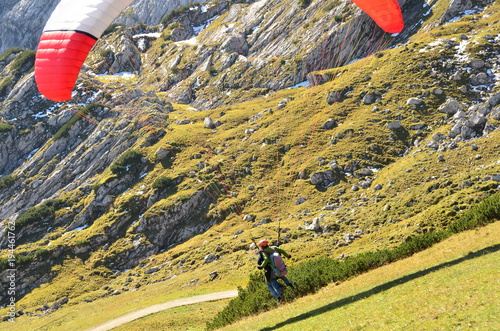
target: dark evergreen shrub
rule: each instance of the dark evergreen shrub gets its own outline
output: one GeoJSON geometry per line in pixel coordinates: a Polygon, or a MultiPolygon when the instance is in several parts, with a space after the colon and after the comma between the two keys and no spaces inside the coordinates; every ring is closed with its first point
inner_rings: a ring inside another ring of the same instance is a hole
{"type": "Polygon", "coordinates": [[[136,150],[128,150],[121,155],[111,166],[110,169],[113,174],[120,177],[128,173],[135,175],[140,171],[142,163],[142,158],[143,156],[141,152],[136,150]]]}

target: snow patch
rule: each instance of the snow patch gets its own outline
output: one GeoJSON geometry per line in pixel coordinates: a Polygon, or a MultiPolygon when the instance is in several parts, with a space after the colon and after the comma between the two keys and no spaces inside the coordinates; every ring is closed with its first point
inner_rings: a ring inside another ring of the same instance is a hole
{"type": "Polygon", "coordinates": [[[198,44],[197,39],[197,37],[201,31],[209,26],[213,21],[219,17],[219,15],[217,15],[207,20],[204,24],[199,26],[193,27],[194,36],[191,38],[186,40],[182,40],[177,42],[174,43],[176,44],[185,44],[194,45],[198,44]]]}
{"type": "Polygon", "coordinates": [[[108,79],[114,79],[118,80],[119,79],[123,79],[127,80],[132,79],[136,77],[136,75],[135,73],[127,72],[120,72],[122,73],[118,73],[111,75],[107,74],[109,73],[95,75],[99,77],[104,77],[108,79]]]}
{"type": "Polygon", "coordinates": [[[461,13],[461,15],[455,17],[446,22],[447,23],[451,23],[457,21],[463,17],[466,16],[475,14],[479,12],[481,10],[477,8],[474,9],[468,10],[467,10],[461,13]]]}
{"type": "Polygon", "coordinates": [[[90,225],[86,224],[82,226],[74,229],[70,231],[67,232],[77,231],[80,231],[85,229],[89,227],[89,226],[90,225]]]}
{"type": "Polygon", "coordinates": [[[25,158],[28,160],[30,159],[38,152],[39,148],[35,149],[25,158]]]}
{"type": "Polygon", "coordinates": [[[469,43],[469,41],[465,40],[464,40],[460,42],[460,44],[455,48],[457,49],[457,53],[454,55],[457,60],[462,63],[465,63],[470,61],[470,58],[468,53],[466,52],[467,46],[469,43]]]}
{"type": "Polygon", "coordinates": [[[309,81],[305,81],[300,83],[299,83],[293,86],[288,88],[289,89],[294,89],[303,87],[311,85],[309,81]]]}
{"type": "Polygon", "coordinates": [[[134,39],[141,38],[149,37],[152,38],[157,38],[161,37],[161,33],[149,33],[145,34],[138,34],[133,36],[134,39]]]}
{"type": "Polygon", "coordinates": [[[46,110],[33,115],[31,116],[38,119],[47,117],[52,114],[51,110],[49,109],[46,110]]]}

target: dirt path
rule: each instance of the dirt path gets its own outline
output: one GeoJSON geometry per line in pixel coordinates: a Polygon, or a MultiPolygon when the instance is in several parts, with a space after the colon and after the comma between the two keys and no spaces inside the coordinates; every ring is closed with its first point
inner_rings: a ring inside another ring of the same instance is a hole
{"type": "Polygon", "coordinates": [[[228,291],[219,292],[175,300],[155,305],[138,310],[119,317],[97,326],[87,330],[88,331],[102,331],[109,330],[137,319],[158,312],[171,308],[197,303],[224,299],[236,297],[238,293],[237,289],[228,291]]]}

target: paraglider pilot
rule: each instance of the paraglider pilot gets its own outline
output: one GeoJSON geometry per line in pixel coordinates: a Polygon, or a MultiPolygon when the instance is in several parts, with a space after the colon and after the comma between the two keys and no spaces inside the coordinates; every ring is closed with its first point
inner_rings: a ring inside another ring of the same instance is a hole
{"type": "Polygon", "coordinates": [[[258,266],[258,269],[264,270],[265,280],[267,286],[272,295],[279,301],[282,302],[281,294],[285,286],[278,282],[278,279],[282,279],[288,287],[294,288],[293,284],[288,279],[286,276],[287,271],[286,267],[282,261],[281,256],[282,255],[288,258],[292,258],[290,254],[276,246],[269,246],[269,243],[265,239],[257,243],[261,250],[258,251],[259,257],[257,262],[258,266]]]}

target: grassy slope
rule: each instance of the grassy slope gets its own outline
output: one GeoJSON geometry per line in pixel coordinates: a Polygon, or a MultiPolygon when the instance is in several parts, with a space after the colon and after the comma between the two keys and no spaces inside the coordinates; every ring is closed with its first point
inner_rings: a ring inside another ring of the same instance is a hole
{"type": "Polygon", "coordinates": [[[302,298],[291,304],[232,325],[223,330],[381,330],[410,329],[415,330],[472,328],[476,330],[494,330],[500,328],[500,320],[497,315],[500,305],[498,269],[500,258],[500,240],[497,235],[500,228],[500,221],[484,228],[459,234],[429,249],[404,260],[382,267],[336,286],[332,285],[324,289],[318,294],[302,298]]]}

